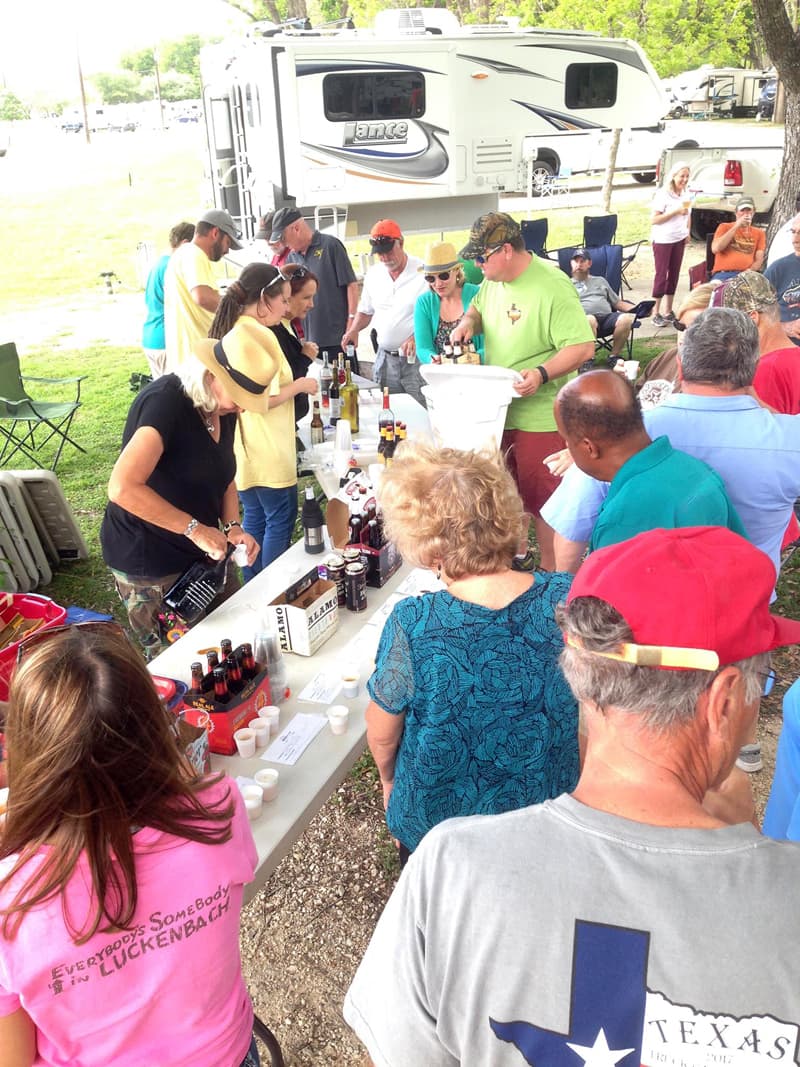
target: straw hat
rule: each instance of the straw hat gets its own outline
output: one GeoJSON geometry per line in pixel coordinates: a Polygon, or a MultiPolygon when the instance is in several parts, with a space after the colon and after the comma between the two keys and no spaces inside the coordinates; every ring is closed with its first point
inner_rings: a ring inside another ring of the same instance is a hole
{"type": "Polygon", "coordinates": [[[194,348],[195,355],[214,376],[230,397],[237,405],[246,411],[264,414],[268,411],[269,388],[273,376],[267,372],[271,362],[267,357],[263,334],[269,331],[250,316],[242,315],[222,340],[208,339],[197,342],[194,348]]]}
{"type": "Polygon", "coordinates": [[[433,242],[427,246],[423,264],[417,271],[427,273],[435,273],[453,269],[460,266],[460,261],[454,245],[448,242],[433,242]]]}

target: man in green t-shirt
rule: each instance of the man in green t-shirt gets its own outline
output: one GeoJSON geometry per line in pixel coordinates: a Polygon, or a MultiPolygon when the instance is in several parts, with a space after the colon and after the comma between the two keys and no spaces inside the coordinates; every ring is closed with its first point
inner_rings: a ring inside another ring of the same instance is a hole
{"type": "Polygon", "coordinates": [[[542,569],[554,570],[553,531],[540,515],[540,509],[559,483],[543,462],[546,456],[564,447],[553,416],[553,403],[558,387],[555,379],[569,374],[594,355],[594,341],[588,321],[570,279],[552,263],[526,252],[519,224],[506,213],[493,212],[478,218],[471,229],[469,241],[459,256],[476,262],[484,274],[484,283],[450,338],[461,343],[482,332],[485,338],[485,363],[517,370],[524,380],[514,388],[520,396],[510,404],[502,444],[527,511],[534,516],[542,569]]]}

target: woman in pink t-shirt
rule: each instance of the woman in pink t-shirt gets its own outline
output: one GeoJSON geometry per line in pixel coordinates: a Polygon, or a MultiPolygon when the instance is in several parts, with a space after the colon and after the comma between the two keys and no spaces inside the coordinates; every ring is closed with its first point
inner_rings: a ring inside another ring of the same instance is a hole
{"type": "Polygon", "coordinates": [[[12,682],[6,730],[10,794],[7,817],[0,843],[0,1057],[2,1067],[179,1067],[242,1067],[259,1064],[252,1035],[253,1012],[241,973],[238,934],[244,883],[251,880],[258,859],[238,789],[224,776],[198,778],[178,751],[170,714],[162,706],[141,658],[115,624],[94,624],[35,634],[21,645],[22,656],[12,682]]]}

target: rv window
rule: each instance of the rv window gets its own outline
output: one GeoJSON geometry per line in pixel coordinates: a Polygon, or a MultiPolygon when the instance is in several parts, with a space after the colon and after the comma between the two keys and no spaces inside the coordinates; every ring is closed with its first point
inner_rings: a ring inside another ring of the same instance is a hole
{"type": "Polygon", "coordinates": [[[323,97],[325,118],[332,122],[357,121],[375,119],[397,119],[418,118],[425,113],[425,84],[423,74],[416,72],[381,72],[330,74],[323,79],[323,97]]]}
{"type": "Polygon", "coordinates": [[[618,69],[615,63],[577,63],[568,65],[565,78],[565,105],[569,109],[609,108],[617,102],[618,69]]]}
{"type": "Polygon", "coordinates": [[[229,101],[225,98],[212,98],[210,102],[213,128],[213,138],[217,156],[232,150],[233,145],[229,101]]]}

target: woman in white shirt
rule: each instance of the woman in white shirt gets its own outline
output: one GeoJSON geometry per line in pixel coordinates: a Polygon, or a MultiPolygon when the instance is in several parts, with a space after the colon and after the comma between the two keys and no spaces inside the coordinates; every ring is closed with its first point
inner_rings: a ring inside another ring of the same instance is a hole
{"type": "Polygon", "coordinates": [[[688,191],[689,167],[686,162],[677,162],[670,171],[664,184],[654,195],[651,236],[655,265],[655,275],[652,294],[655,299],[653,322],[654,326],[668,326],[676,321],[672,308],[685,246],[690,236],[690,217],[691,197],[688,191]]]}

